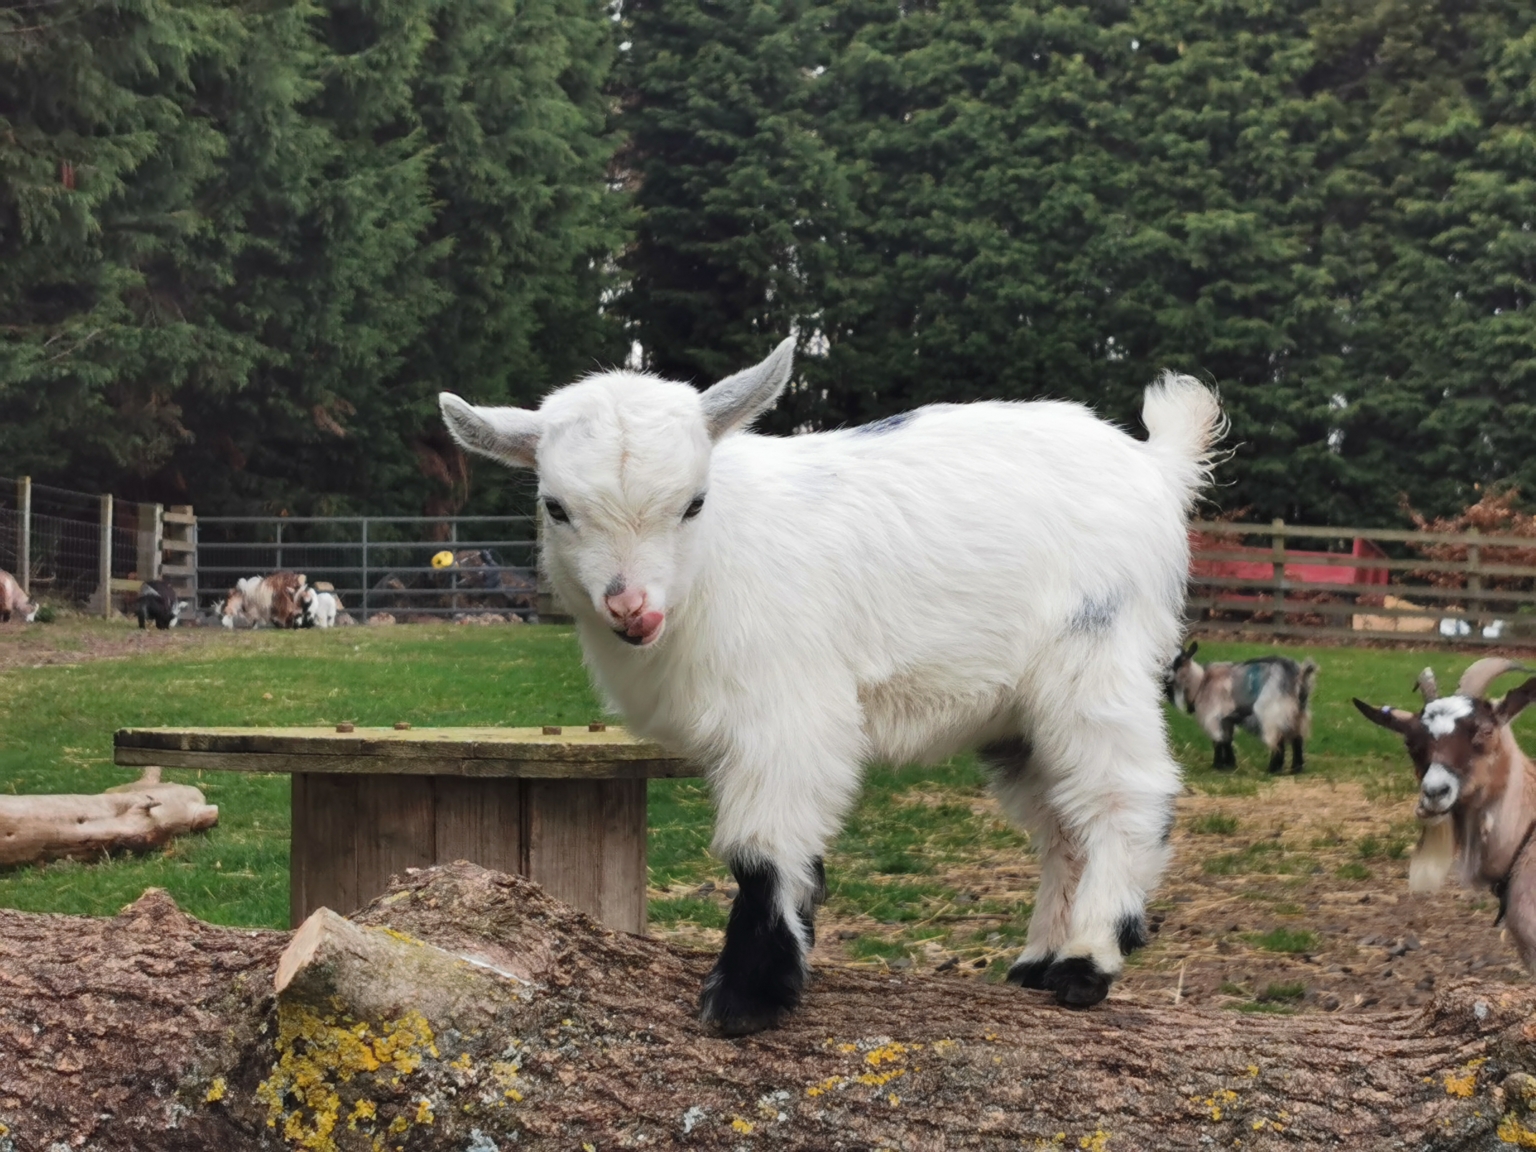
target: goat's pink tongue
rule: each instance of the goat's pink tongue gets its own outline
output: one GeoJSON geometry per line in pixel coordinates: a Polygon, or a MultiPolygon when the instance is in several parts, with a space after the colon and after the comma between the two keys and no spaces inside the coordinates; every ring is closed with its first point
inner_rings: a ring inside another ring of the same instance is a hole
{"type": "Polygon", "coordinates": [[[643,638],[651,635],[661,627],[665,615],[660,612],[652,611],[643,613],[629,621],[626,631],[628,635],[643,638]]]}

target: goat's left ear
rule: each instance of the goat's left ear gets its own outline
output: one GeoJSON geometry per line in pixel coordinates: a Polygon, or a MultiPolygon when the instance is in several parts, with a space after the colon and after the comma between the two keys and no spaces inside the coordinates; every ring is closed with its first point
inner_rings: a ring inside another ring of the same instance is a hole
{"type": "Polygon", "coordinates": [[[486,456],[513,467],[536,468],[536,453],[543,420],[537,412],[513,407],[478,407],[469,404],[456,395],[444,392],[439,395],[440,408],[446,425],[454,440],[464,449],[486,456]]]}
{"type": "Polygon", "coordinates": [[[792,337],[781,342],[767,358],[758,364],[726,378],[704,391],[701,400],[710,438],[716,441],[728,433],[746,425],[774,404],[790,378],[795,341],[792,337]]]}
{"type": "Polygon", "coordinates": [[[1532,677],[1509,693],[1497,703],[1495,711],[1499,724],[1508,724],[1529,704],[1536,699],[1536,677],[1532,677]]]}

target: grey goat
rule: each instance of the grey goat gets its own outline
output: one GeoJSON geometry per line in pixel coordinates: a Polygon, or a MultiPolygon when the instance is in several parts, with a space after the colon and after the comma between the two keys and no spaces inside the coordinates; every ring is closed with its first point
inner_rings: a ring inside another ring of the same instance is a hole
{"type": "Polygon", "coordinates": [[[1196,641],[1175,658],[1166,678],[1167,697],[1174,706],[1193,715],[1214,744],[1213,768],[1226,771],[1237,767],[1233,744],[1235,729],[1240,725],[1259,737],[1270,750],[1269,772],[1278,773],[1284,770],[1286,741],[1292,746],[1292,773],[1300,773],[1304,767],[1304,744],[1311,730],[1310,699],[1315,687],[1319,667],[1310,659],[1300,662],[1285,657],[1268,656],[1238,663],[1218,662],[1203,666],[1193,660],[1199,646],[1196,641]]]}

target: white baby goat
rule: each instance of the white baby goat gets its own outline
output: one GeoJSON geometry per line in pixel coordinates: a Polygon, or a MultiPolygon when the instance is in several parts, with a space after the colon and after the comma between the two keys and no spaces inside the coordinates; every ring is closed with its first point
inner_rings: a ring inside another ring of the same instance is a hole
{"type": "Polygon", "coordinates": [[[1144,942],[1144,899],[1163,871],[1179,772],[1168,751],[1159,703],[1163,654],[1178,642],[1188,564],[1186,516],[1224,422],[1215,395],[1193,379],[1167,374],[1147,391],[1142,414],[1151,438],[1141,443],[1076,404],[1056,402],[937,405],[861,428],[778,439],[743,432],[777,398],[791,375],[793,341],[785,341],[766,360],[703,391],[635,372],[604,372],[549,394],[539,409],[476,408],[448,393],[440,398],[448,428],[463,447],[538,473],[547,574],[576,623],[588,668],[632,728],[704,764],[718,809],[714,845],[739,882],[721,954],[702,991],[701,1018],[731,1035],[768,1027],[799,1001],[823,877],[821,856],[853,803],[866,762],[927,762],[982,748],[1006,813],[1028,828],[1044,860],[1026,946],[1009,978],[1081,1007],[1101,1001],[1128,951],[1144,942]]]}

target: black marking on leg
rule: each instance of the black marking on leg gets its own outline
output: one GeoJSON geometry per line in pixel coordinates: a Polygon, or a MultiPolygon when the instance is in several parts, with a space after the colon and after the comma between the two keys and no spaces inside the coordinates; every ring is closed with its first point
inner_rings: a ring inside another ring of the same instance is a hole
{"type": "Polygon", "coordinates": [[[1283,771],[1285,763],[1285,748],[1282,742],[1272,753],[1268,767],[1268,772],[1272,774],[1278,774],[1283,771]]]}
{"type": "Polygon", "coordinates": [[[1300,737],[1292,740],[1292,774],[1301,773],[1304,769],[1304,752],[1303,741],[1300,737]]]}
{"type": "Polygon", "coordinates": [[[1046,988],[1055,994],[1058,1003],[1068,1007],[1085,1008],[1095,1005],[1107,996],[1113,977],[1101,971],[1091,957],[1068,957],[1057,961],[1046,972],[1044,978],[1046,988]]]}
{"type": "Polygon", "coordinates": [[[1176,823],[1176,811],[1174,801],[1170,798],[1165,807],[1163,827],[1160,836],[1160,843],[1165,845],[1169,843],[1176,823]]]}
{"type": "Polygon", "coordinates": [[[813,871],[816,883],[812,895],[812,906],[824,903],[827,897],[827,882],[825,866],[823,857],[818,856],[813,863],[813,871]]]}
{"type": "MultiPolygon", "coordinates": [[[[734,863],[731,870],[738,883],[738,894],[733,902],[726,930],[724,946],[701,991],[700,1019],[726,1035],[743,1035],[774,1027],[785,1014],[797,1006],[806,977],[806,964],[799,940],[779,914],[778,895],[781,879],[772,864],[734,863]]],[[[802,919],[808,921],[808,912],[801,912],[802,919]]]]}
{"type": "Polygon", "coordinates": [[[1046,988],[1045,975],[1047,971],[1055,961],[1055,953],[1049,953],[1038,960],[1016,962],[1009,970],[1006,977],[1007,982],[1015,984],[1024,988],[1042,990],[1046,988]]]}
{"type": "Polygon", "coordinates": [[[1149,943],[1144,914],[1126,914],[1116,924],[1116,934],[1120,952],[1123,957],[1136,950],[1144,947],[1149,943]]]}
{"type": "Polygon", "coordinates": [[[1033,751],[1031,742],[1023,736],[1013,736],[989,743],[979,750],[979,755],[996,776],[1007,782],[1017,781],[1027,770],[1033,751]]]}

